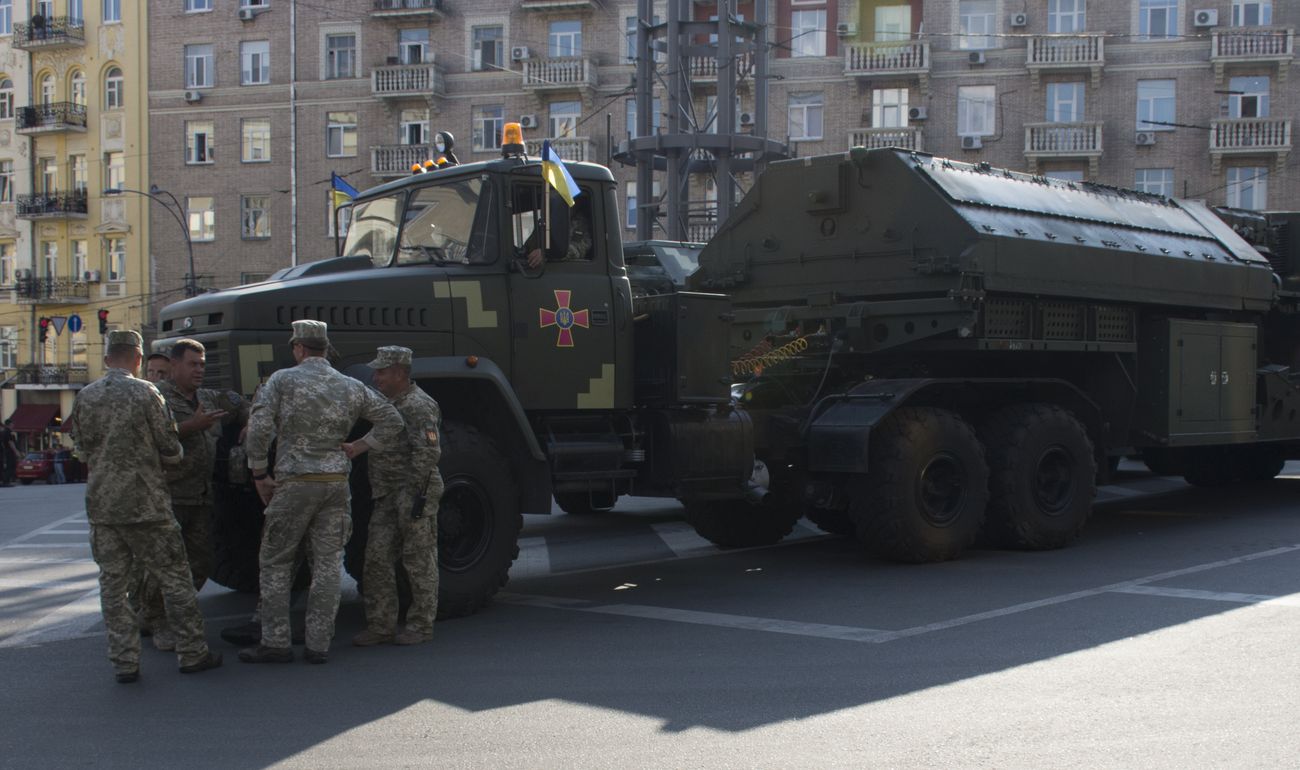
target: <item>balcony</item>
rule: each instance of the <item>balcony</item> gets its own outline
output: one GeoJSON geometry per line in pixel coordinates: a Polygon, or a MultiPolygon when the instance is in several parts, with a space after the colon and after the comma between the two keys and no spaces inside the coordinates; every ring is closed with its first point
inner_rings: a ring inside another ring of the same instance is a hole
{"type": "Polygon", "coordinates": [[[70,131],[84,133],[87,127],[86,105],[69,102],[55,102],[21,107],[15,112],[16,124],[15,129],[19,134],[32,135],[70,131]]]}
{"type": "Polygon", "coordinates": [[[922,130],[918,127],[893,127],[889,128],[859,128],[849,131],[848,147],[864,147],[870,149],[889,147],[897,147],[911,150],[922,151],[922,130]]]}
{"type": "Polygon", "coordinates": [[[374,0],[371,13],[371,18],[405,21],[421,19],[436,21],[441,21],[444,17],[443,5],[442,0],[374,0]]]}
{"type": "Polygon", "coordinates": [[[393,65],[374,68],[372,72],[372,94],[379,98],[441,97],[445,93],[443,73],[438,67],[431,63],[393,65]]]}
{"type": "Polygon", "coordinates": [[[1219,174],[1223,156],[1233,155],[1273,156],[1278,171],[1282,170],[1292,145],[1292,124],[1290,119],[1258,118],[1243,118],[1211,121],[1210,150],[1213,174],[1219,174]]]}
{"type": "Polygon", "coordinates": [[[412,165],[436,157],[437,153],[432,145],[380,145],[371,147],[371,172],[373,176],[388,177],[397,177],[410,175],[412,165]]]}
{"type": "Polygon", "coordinates": [[[67,278],[34,277],[16,280],[14,291],[14,297],[19,304],[60,304],[65,303],[78,304],[87,302],[90,296],[89,285],[83,281],[77,281],[67,278]]]}
{"type": "Polygon", "coordinates": [[[56,192],[22,195],[18,196],[16,218],[34,220],[43,219],[86,219],[88,202],[86,193],[82,191],[68,193],[55,191],[56,192]]]}
{"type": "MultiPolygon", "coordinates": [[[[595,162],[593,141],[585,137],[567,137],[563,138],[549,138],[552,147],[564,161],[581,162],[595,162]]],[[[525,152],[531,156],[540,156],[544,139],[530,139],[525,141],[525,152]]]]}
{"type": "Polygon", "coordinates": [[[89,371],[83,367],[73,367],[61,365],[20,365],[16,371],[15,384],[19,386],[78,385],[86,385],[89,381],[89,371]]]}
{"type": "Polygon", "coordinates": [[[596,71],[590,59],[579,57],[555,57],[547,58],[526,59],[521,62],[523,76],[522,89],[535,92],[592,89],[596,84],[596,71]]]}
{"type": "MultiPolygon", "coordinates": [[[[688,58],[688,65],[691,82],[699,84],[716,83],[718,79],[718,63],[715,56],[694,56],[688,58]]],[[[753,57],[751,52],[742,52],[737,59],[736,80],[739,85],[744,78],[753,72],[753,57]]]]}
{"type": "Polygon", "coordinates": [[[844,76],[861,79],[874,78],[894,78],[902,76],[916,76],[920,79],[922,92],[928,92],[928,79],[931,66],[930,46],[928,42],[920,40],[898,42],[883,42],[851,44],[844,46],[844,76]]]}
{"type": "Polygon", "coordinates": [[[1081,123],[1051,123],[1025,124],[1025,153],[1030,173],[1036,173],[1037,161],[1044,159],[1071,159],[1086,158],[1089,162],[1089,176],[1095,178],[1099,160],[1102,154],[1102,122],[1085,122],[1081,123]]]}
{"type": "Polygon", "coordinates": [[[1246,28],[1217,28],[1213,30],[1210,59],[1214,67],[1216,80],[1222,83],[1226,66],[1237,64],[1246,65],[1257,65],[1263,63],[1276,63],[1279,82],[1285,83],[1294,55],[1294,36],[1296,31],[1292,28],[1250,27],[1246,28]]]}
{"type": "Polygon", "coordinates": [[[1101,34],[1090,35],[1044,35],[1031,37],[1028,42],[1026,61],[1034,85],[1038,86],[1041,73],[1046,72],[1056,73],[1090,71],[1092,87],[1099,87],[1104,60],[1104,38],[1101,34]]]}
{"type": "Polygon", "coordinates": [[[49,17],[42,23],[35,23],[36,16],[30,22],[14,22],[13,27],[13,47],[31,51],[54,50],[75,47],[85,46],[84,20],[78,18],[60,17],[49,17]]]}
{"type": "Polygon", "coordinates": [[[557,11],[580,10],[601,10],[605,4],[600,0],[524,0],[519,6],[522,11],[557,11]]]}

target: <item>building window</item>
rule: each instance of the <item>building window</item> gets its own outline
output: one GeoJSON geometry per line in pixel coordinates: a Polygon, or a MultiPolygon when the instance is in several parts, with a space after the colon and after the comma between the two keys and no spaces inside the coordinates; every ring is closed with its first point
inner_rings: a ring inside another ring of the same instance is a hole
{"type": "Polygon", "coordinates": [[[500,105],[473,107],[472,116],[472,134],[473,150],[478,151],[494,150],[501,147],[504,118],[504,107],[500,105]]]}
{"type": "Polygon", "coordinates": [[[68,0],[67,7],[67,14],[70,26],[74,26],[79,27],[84,26],[84,0],[68,0]]]}
{"type": "Polygon", "coordinates": [[[0,119],[12,119],[14,116],[14,92],[12,79],[4,78],[0,80],[0,119]]]}
{"type": "Polygon", "coordinates": [[[1160,39],[1173,38],[1177,33],[1179,9],[1179,0],[1140,0],[1139,11],[1139,35],[1147,39],[1160,39]]]}
{"type": "Polygon", "coordinates": [[[247,195],[241,197],[241,234],[243,239],[265,239],[271,237],[270,223],[269,219],[270,197],[263,195],[247,195]]]}
{"type": "Polygon", "coordinates": [[[1235,208],[1262,210],[1267,208],[1267,182],[1268,170],[1264,167],[1231,167],[1227,169],[1226,206],[1235,208]]]}
{"type": "Polygon", "coordinates": [[[4,242],[0,244],[0,286],[10,286],[14,284],[16,280],[16,271],[14,255],[14,244],[11,242],[4,242]]]}
{"type": "Polygon", "coordinates": [[[399,118],[399,133],[398,138],[399,144],[416,146],[429,144],[429,122],[427,109],[409,109],[401,111],[399,118]]]}
{"type": "MultiPolygon", "coordinates": [[[[626,129],[629,135],[634,137],[638,135],[637,120],[638,115],[636,99],[628,99],[626,103],[626,129]]],[[[652,101],[651,120],[651,135],[658,134],[661,124],[662,103],[660,97],[654,97],[652,101]]]]}
{"type": "Polygon", "coordinates": [[[88,186],[87,163],[85,154],[78,154],[69,155],[69,169],[71,189],[75,192],[86,194],[88,186]]]}
{"type": "Polygon", "coordinates": [[[117,151],[104,153],[105,171],[105,188],[116,189],[124,187],[125,183],[125,175],[124,152],[117,151]]]}
{"type": "Polygon", "coordinates": [[[992,48],[996,45],[993,35],[997,32],[997,0],[959,0],[959,21],[960,25],[959,48],[965,50],[978,50],[992,48]]]}
{"type": "Polygon", "coordinates": [[[429,30],[425,28],[407,28],[399,30],[399,59],[402,64],[420,64],[431,60],[429,52],[429,30]]]}
{"type": "Polygon", "coordinates": [[[38,158],[37,168],[38,172],[39,193],[51,194],[56,193],[58,189],[57,176],[57,163],[55,158],[49,157],[38,158]]]}
{"type": "Polygon", "coordinates": [[[264,9],[268,8],[270,4],[270,0],[240,0],[240,8],[259,9],[264,9]]]}
{"type": "Polygon", "coordinates": [[[827,32],[826,27],[827,10],[799,10],[791,12],[790,57],[824,57],[826,53],[827,32]]]}
{"type": "MultiPolygon", "coordinates": [[[[17,367],[19,341],[18,336],[18,330],[16,326],[0,327],[0,369],[13,369],[17,367]]],[[[0,245],[0,265],[4,264],[3,250],[13,248],[10,244],[0,245]]]]}
{"type": "Polygon", "coordinates": [[[241,122],[241,161],[246,162],[268,162],[271,158],[270,134],[271,130],[270,119],[246,119],[241,122]]]}
{"type": "Polygon", "coordinates": [[[43,105],[50,105],[55,101],[56,89],[55,79],[53,75],[47,74],[40,79],[40,103],[43,105]]]}
{"type": "Polygon", "coordinates": [[[75,281],[81,281],[85,279],[89,269],[87,251],[87,242],[83,239],[76,239],[71,241],[72,253],[72,269],[71,278],[75,281]]]}
{"type": "Polygon", "coordinates": [[[1068,82],[1064,83],[1048,83],[1046,90],[1046,112],[1045,121],[1053,123],[1075,123],[1084,120],[1084,84],[1080,82],[1068,82]]]}
{"type": "Polygon", "coordinates": [[[493,25],[491,26],[480,26],[472,28],[472,48],[471,69],[475,71],[498,70],[503,68],[503,43],[504,35],[502,26],[493,25]]]}
{"type": "Polygon", "coordinates": [[[1048,32],[1055,34],[1066,34],[1083,32],[1086,28],[1086,0],[1049,0],[1048,7],[1048,32]]]}
{"type": "Polygon", "coordinates": [[[878,128],[893,128],[904,127],[908,126],[909,90],[905,88],[892,88],[890,89],[874,89],[872,93],[872,119],[871,126],[878,128]]]}
{"type": "Polygon", "coordinates": [[[122,21],[121,6],[121,0],[102,0],[102,21],[106,23],[116,23],[122,21]]]}
{"type": "Polygon", "coordinates": [[[210,196],[192,196],[186,198],[186,204],[189,233],[191,241],[210,241],[215,240],[215,199],[210,196]]]}
{"type": "Polygon", "coordinates": [[[184,9],[187,12],[191,12],[212,11],[212,0],[185,0],[184,9]]]}
{"type": "Polygon", "coordinates": [[[356,112],[328,112],[327,117],[327,157],[355,157],[357,153],[357,140],[358,132],[356,112]]]}
{"type": "Polygon", "coordinates": [[[87,106],[87,95],[85,77],[84,72],[77,70],[70,76],[69,89],[70,101],[74,104],[83,107],[87,106]]]}
{"type": "MultiPolygon", "coordinates": [[[[706,101],[704,131],[715,135],[719,130],[720,120],[718,114],[717,95],[706,95],[706,101]]],[[[734,99],[732,121],[733,130],[738,130],[740,125],[741,103],[739,95],[734,99]]]]}
{"type": "Polygon", "coordinates": [[[14,201],[14,161],[10,159],[0,160],[0,202],[11,203],[14,201]]]}
{"type": "Polygon", "coordinates": [[[1270,113],[1270,80],[1266,75],[1255,77],[1234,77],[1229,80],[1228,110],[1230,118],[1259,118],[1268,117],[1270,113]]]}
{"type": "Polygon", "coordinates": [[[581,116],[581,101],[559,101],[550,103],[549,110],[548,137],[554,138],[576,137],[577,126],[581,116]]]}
{"type": "Polygon", "coordinates": [[[356,36],[353,32],[344,34],[330,34],[326,36],[326,79],[356,78],[356,36]]]}
{"type": "Polygon", "coordinates": [[[104,110],[118,110],[124,108],[124,81],[122,71],[119,67],[112,67],[106,72],[104,84],[104,110]]]}
{"type": "Polygon", "coordinates": [[[105,242],[105,264],[108,281],[113,282],[121,282],[126,280],[125,272],[126,262],[125,239],[121,238],[106,238],[105,242]]]}
{"type": "Polygon", "coordinates": [[[333,238],[336,234],[336,215],[338,219],[340,230],[337,234],[341,237],[346,236],[350,223],[352,210],[350,206],[341,208],[337,207],[336,199],[332,191],[326,191],[327,207],[327,235],[333,238]]]}
{"type": "MultiPolygon", "coordinates": [[[[632,230],[637,226],[639,217],[639,199],[636,182],[627,182],[625,196],[626,203],[625,216],[625,227],[632,230]]],[[[656,180],[653,184],[651,204],[658,199],[660,192],[660,183],[656,180]]]]}
{"type": "Polygon", "coordinates": [[[57,242],[49,241],[42,241],[42,253],[43,277],[50,279],[58,277],[58,246],[57,242]]]}
{"type": "Polygon", "coordinates": [[[1172,168],[1135,169],[1135,189],[1143,192],[1155,194],[1167,197],[1172,197],[1174,191],[1173,172],[1172,168]]]}
{"type": "Polygon", "coordinates": [[[1171,124],[1175,118],[1175,80],[1138,80],[1137,85],[1137,119],[1136,128],[1140,131],[1171,131],[1175,128],[1171,124]]]}
{"type": "Polygon", "coordinates": [[[13,0],[0,0],[0,35],[12,35],[13,11],[13,0]]]}
{"type": "Polygon", "coordinates": [[[184,46],[185,72],[185,88],[205,88],[213,86],[215,72],[213,46],[209,44],[203,45],[188,45],[184,46]]]}
{"type": "Polygon", "coordinates": [[[1272,24],[1272,2],[1268,0],[1234,0],[1232,10],[1232,26],[1264,26],[1272,24]]]}
{"type": "Polygon", "coordinates": [[[582,35],[581,22],[576,20],[550,21],[548,32],[548,57],[574,57],[582,55],[582,35]]]}
{"type": "Polygon", "coordinates": [[[874,17],[874,41],[885,42],[905,41],[910,39],[912,27],[911,18],[911,7],[906,4],[876,7],[874,17]]]}
{"type": "Polygon", "coordinates": [[[75,369],[86,369],[88,365],[88,348],[87,333],[84,329],[78,332],[72,332],[70,338],[70,368],[75,369]]]}
{"type": "MultiPolygon", "coordinates": [[[[626,38],[626,60],[633,63],[638,57],[636,48],[637,42],[637,16],[625,16],[626,28],[625,36],[626,38]]],[[[656,52],[654,57],[655,61],[664,61],[666,55],[662,53],[656,52]]],[[[661,23],[660,17],[657,14],[652,17],[651,25],[657,25],[661,23]]]]}
{"type": "Polygon", "coordinates": [[[791,140],[820,140],[823,135],[823,118],[824,102],[822,93],[791,93],[788,99],[788,133],[791,140]]]}
{"type": "Polygon", "coordinates": [[[186,139],[186,149],[185,160],[186,164],[206,164],[214,162],[214,125],[212,121],[186,121],[185,125],[186,139]]]}
{"type": "Polygon", "coordinates": [[[241,85],[261,85],[270,83],[270,58],[269,41],[247,41],[240,44],[241,66],[241,85]]]}
{"type": "Polygon", "coordinates": [[[958,136],[981,136],[992,135],[995,131],[995,106],[996,92],[994,86],[967,86],[958,88],[958,136]]]}

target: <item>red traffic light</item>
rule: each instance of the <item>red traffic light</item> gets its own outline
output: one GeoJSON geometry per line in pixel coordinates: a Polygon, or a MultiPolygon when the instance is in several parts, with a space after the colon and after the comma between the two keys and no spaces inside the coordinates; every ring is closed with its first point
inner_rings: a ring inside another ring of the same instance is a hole
{"type": "Polygon", "coordinates": [[[39,324],[42,329],[47,329],[51,323],[51,319],[47,317],[41,317],[39,320],[39,324]]]}
{"type": "Polygon", "coordinates": [[[98,312],[98,319],[101,321],[106,321],[109,315],[109,311],[106,309],[100,309],[98,312]]]}
{"type": "Polygon", "coordinates": [[[102,308],[98,310],[99,331],[101,335],[105,335],[108,330],[108,324],[109,310],[102,308]]]}

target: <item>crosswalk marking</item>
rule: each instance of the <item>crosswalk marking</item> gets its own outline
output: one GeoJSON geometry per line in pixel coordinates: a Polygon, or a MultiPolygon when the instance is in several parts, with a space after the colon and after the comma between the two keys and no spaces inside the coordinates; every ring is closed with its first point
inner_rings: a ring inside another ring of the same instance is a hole
{"type": "Polygon", "coordinates": [[[92,628],[101,622],[101,613],[98,586],[57,609],[43,616],[23,631],[0,641],[0,648],[8,648],[71,639],[83,636],[92,628]]]}

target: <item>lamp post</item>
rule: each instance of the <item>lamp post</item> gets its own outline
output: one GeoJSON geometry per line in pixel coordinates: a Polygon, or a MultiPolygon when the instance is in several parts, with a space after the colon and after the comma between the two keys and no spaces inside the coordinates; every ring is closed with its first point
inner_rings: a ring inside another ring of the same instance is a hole
{"type": "Polygon", "coordinates": [[[179,214],[183,210],[179,202],[172,193],[153,185],[148,192],[126,188],[108,188],[103,191],[104,196],[113,196],[123,193],[133,193],[150,199],[162,205],[172,216],[177,222],[181,229],[187,247],[189,264],[189,272],[186,277],[184,290],[186,297],[195,297],[199,292],[196,282],[193,248],[188,226],[179,214]],[[165,200],[160,195],[166,195],[175,205],[175,209],[165,200]]]}

